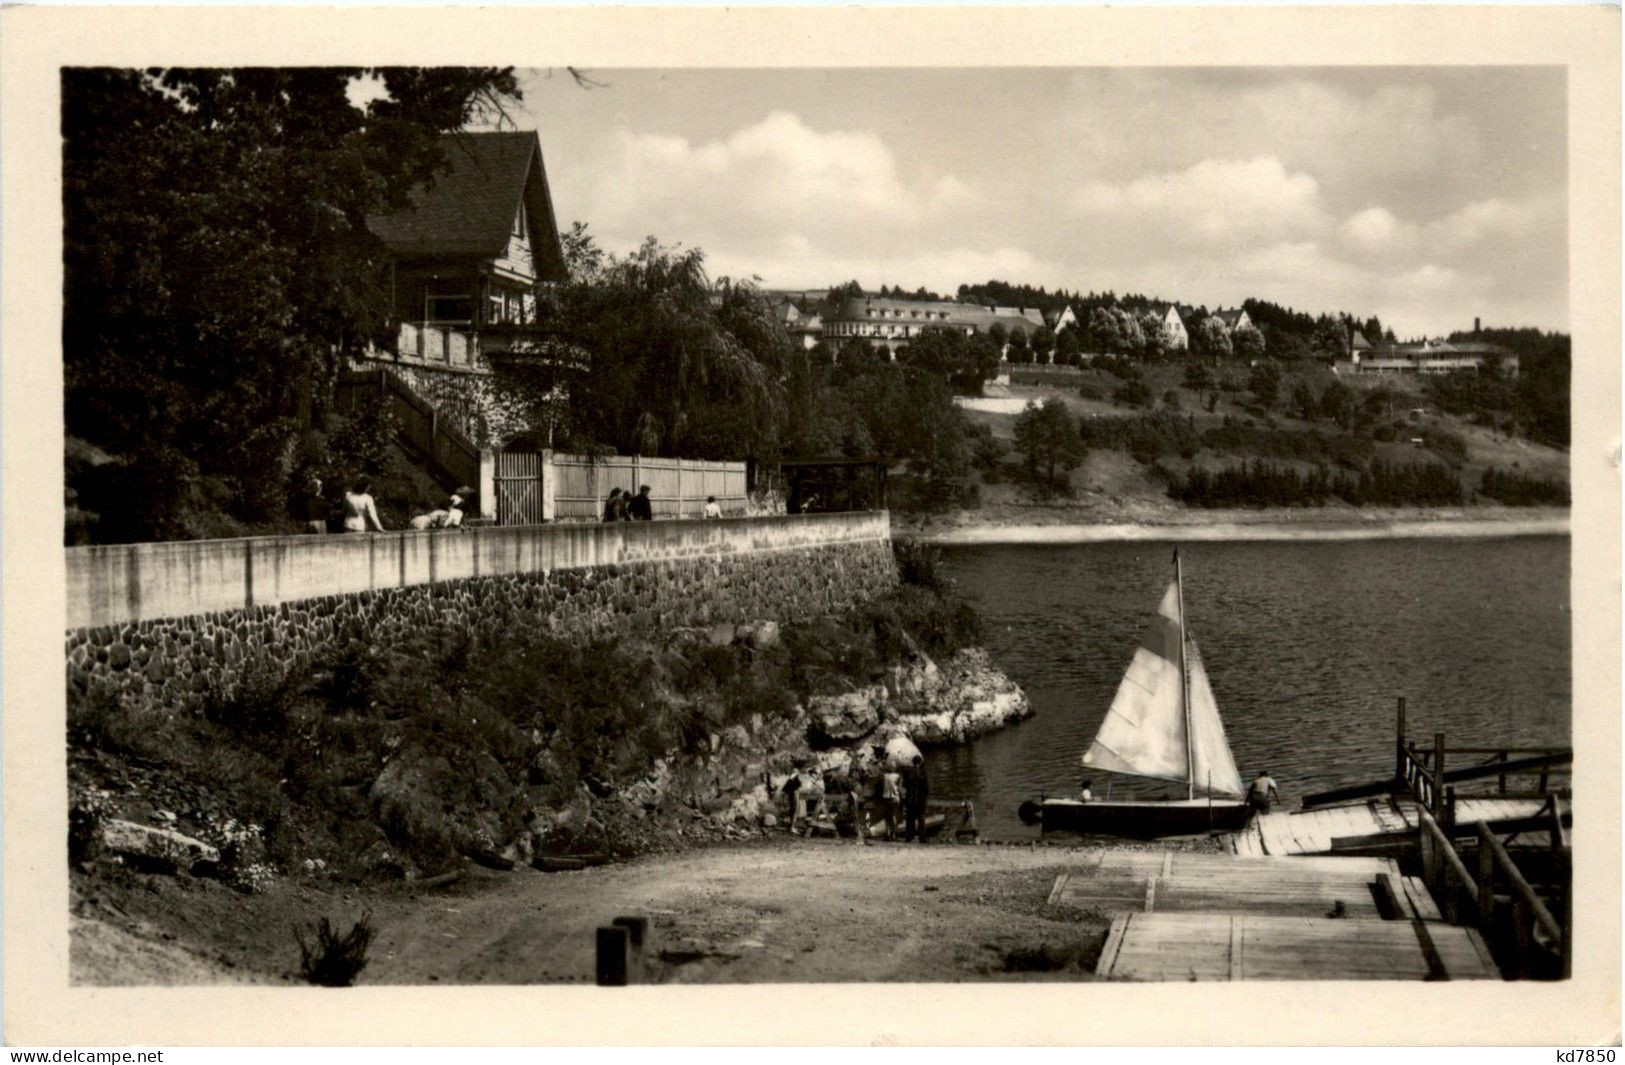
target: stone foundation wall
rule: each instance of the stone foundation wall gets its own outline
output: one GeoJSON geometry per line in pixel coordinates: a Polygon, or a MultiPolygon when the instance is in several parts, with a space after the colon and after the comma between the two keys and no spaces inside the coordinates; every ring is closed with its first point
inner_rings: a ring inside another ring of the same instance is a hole
{"type": "MultiPolygon", "coordinates": [[[[625,632],[657,634],[679,627],[767,620],[785,622],[843,610],[896,584],[889,536],[859,536],[883,515],[852,515],[854,523],[784,526],[785,519],[653,523],[634,529],[598,528],[592,535],[614,541],[614,549],[575,555],[577,562],[528,569],[411,583],[169,616],[145,617],[127,604],[176,600],[173,592],[147,587],[145,598],[132,590],[120,617],[104,599],[99,622],[69,629],[66,641],[66,670],[70,699],[100,690],[124,695],[141,707],[181,709],[196,705],[204,693],[249,662],[266,657],[297,665],[350,638],[390,643],[407,633],[442,624],[465,627],[476,635],[498,637],[519,622],[543,618],[557,634],[591,639],[625,632]]],[[[529,530],[490,530],[437,534],[467,549],[469,543],[451,538],[522,532],[552,536],[552,526],[529,530]]],[[[209,556],[212,544],[76,550],[194,549],[209,556]]],[[[118,574],[143,572],[139,564],[104,558],[118,574]]],[[[335,536],[306,539],[336,541],[345,549],[362,540],[335,536]]],[[[189,574],[194,567],[171,565],[153,572],[189,574]]],[[[560,542],[580,547],[579,536],[564,533],[560,542]]],[[[242,554],[252,574],[253,550],[242,554]]]]}

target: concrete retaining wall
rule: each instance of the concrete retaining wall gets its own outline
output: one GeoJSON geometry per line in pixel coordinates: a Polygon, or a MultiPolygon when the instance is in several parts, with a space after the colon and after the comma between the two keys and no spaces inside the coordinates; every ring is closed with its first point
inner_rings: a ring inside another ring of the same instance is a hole
{"type": "Polygon", "coordinates": [[[807,549],[832,545],[890,541],[889,518],[884,511],[698,521],[528,526],[76,547],[67,549],[68,628],[72,629],[296,602],[300,600],[485,577],[624,564],[807,549]]]}
{"type": "Polygon", "coordinates": [[[491,528],[68,548],[67,680],[71,699],[102,688],[154,706],[186,707],[244,662],[264,658],[297,665],[346,640],[389,641],[440,623],[488,637],[540,622],[557,635],[596,637],[627,631],[655,634],[677,627],[766,619],[789,621],[848,608],[895,584],[887,514],[882,512],[697,521],[491,528]]]}

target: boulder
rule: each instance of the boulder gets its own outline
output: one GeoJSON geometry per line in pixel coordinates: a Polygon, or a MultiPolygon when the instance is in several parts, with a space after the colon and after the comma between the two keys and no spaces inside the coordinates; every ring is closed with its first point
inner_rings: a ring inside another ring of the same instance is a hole
{"type": "Polygon", "coordinates": [[[870,734],[880,723],[880,708],[886,701],[885,688],[877,686],[834,696],[817,696],[810,700],[807,709],[809,739],[822,745],[838,745],[849,744],[870,734]]]}
{"type": "Polygon", "coordinates": [[[135,858],[142,865],[168,872],[189,871],[198,863],[218,864],[221,858],[218,849],[202,841],[170,829],[156,828],[118,819],[110,819],[102,825],[102,844],[104,849],[135,858]]]}

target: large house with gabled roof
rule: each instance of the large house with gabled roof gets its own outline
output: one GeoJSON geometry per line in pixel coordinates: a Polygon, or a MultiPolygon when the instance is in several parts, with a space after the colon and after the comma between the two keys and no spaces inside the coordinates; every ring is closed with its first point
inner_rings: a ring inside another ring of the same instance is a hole
{"type": "Polygon", "coordinates": [[[1165,349],[1171,350],[1186,350],[1189,345],[1189,337],[1185,324],[1182,309],[1176,303],[1152,303],[1150,309],[1161,321],[1165,349]]]}
{"type": "Polygon", "coordinates": [[[514,132],[455,132],[440,139],[446,167],[431,184],[414,189],[408,208],[368,219],[368,225],[392,254],[391,307],[399,326],[397,349],[378,357],[426,368],[480,372],[482,350],[504,350],[535,321],[537,286],[565,280],[567,275],[538,136],[534,131],[514,132]]]}

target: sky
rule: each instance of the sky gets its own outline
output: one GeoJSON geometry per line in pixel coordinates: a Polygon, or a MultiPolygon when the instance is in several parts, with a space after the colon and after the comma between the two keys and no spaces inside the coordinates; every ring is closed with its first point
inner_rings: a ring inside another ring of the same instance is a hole
{"type": "Polygon", "coordinates": [[[1403,338],[1443,334],[1473,323],[1568,328],[1566,82],[1562,68],[1272,68],[591,70],[600,87],[583,88],[564,70],[525,72],[518,126],[538,129],[560,226],[582,220],[604,248],[626,253],[647,237],[704,250],[712,276],[757,277],[768,288],[815,288],[857,279],[867,288],[924,286],[950,296],[959,284],[994,279],[1084,291],[1134,292],[1218,308],[1255,296],[1306,311],[1378,315],[1403,338]]]}

